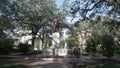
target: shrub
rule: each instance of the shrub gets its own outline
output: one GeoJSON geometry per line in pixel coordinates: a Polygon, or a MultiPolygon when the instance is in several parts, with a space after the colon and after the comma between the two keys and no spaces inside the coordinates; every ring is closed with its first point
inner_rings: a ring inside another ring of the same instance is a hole
{"type": "Polygon", "coordinates": [[[21,52],[26,53],[30,51],[30,46],[31,45],[27,44],[20,43],[17,47],[18,52],[21,52]]]}
{"type": "Polygon", "coordinates": [[[116,50],[114,54],[115,56],[120,57],[120,50],[116,50]]]}
{"type": "Polygon", "coordinates": [[[75,37],[71,36],[67,38],[66,41],[67,44],[69,48],[71,48],[77,45],[79,45],[79,43],[77,39],[75,37]]]}
{"type": "Polygon", "coordinates": [[[13,43],[14,43],[13,39],[9,39],[5,37],[0,37],[0,54],[4,55],[2,54],[8,54],[12,52],[13,50],[13,43]]]}
{"type": "Polygon", "coordinates": [[[97,48],[100,43],[100,41],[99,36],[93,36],[89,38],[86,42],[87,48],[86,46],[86,51],[87,53],[92,55],[98,52],[99,52],[99,48],[98,50],[97,48]]]}
{"type": "Polygon", "coordinates": [[[111,56],[112,57],[113,56],[116,49],[115,47],[114,40],[111,35],[104,35],[102,39],[102,47],[101,47],[103,55],[108,57],[109,60],[111,56]]]}

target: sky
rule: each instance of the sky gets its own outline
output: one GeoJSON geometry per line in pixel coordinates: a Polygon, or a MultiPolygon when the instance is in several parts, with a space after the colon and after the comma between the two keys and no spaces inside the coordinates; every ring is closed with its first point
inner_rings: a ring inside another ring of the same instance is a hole
{"type": "MultiPolygon", "coordinates": [[[[65,0],[55,0],[57,6],[59,9],[62,5],[64,1],[65,0]]],[[[72,18],[70,17],[66,17],[67,22],[70,24],[75,23],[73,22],[77,21],[77,19],[73,19],[75,20],[71,21],[72,18]]],[[[63,39],[67,38],[69,35],[66,35],[67,29],[64,29],[63,32],[63,39]]],[[[75,0],[69,0],[69,4],[70,3],[75,0]]]]}
{"type": "MultiPolygon", "coordinates": [[[[55,0],[56,3],[58,8],[63,4],[64,0],[55,0]]],[[[66,0],[70,3],[74,1],[76,0],[66,0]]]]}
{"type": "MultiPolygon", "coordinates": [[[[62,5],[64,1],[65,0],[55,0],[57,6],[59,9],[62,5]]],[[[75,19],[71,21],[72,18],[70,17],[66,17],[67,20],[69,24],[71,24],[78,20],[76,17],[75,19]]],[[[75,0],[68,0],[69,4],[75,0]]]]}
{"type": "MultiPolygon", "coordinates": [[[[55,0],[57,6],[59,9],[62,5],[64,1],[65,0],[55,0]]],[[[63,39],[67,38],[68,36],[67,34],[66,36],[67,29],[64,29],[63,32],[64,32],[63,35],[63,39]]],[[[72,23],[71,20],[71,18],[70,17],[66,17],[68,23],[72,23]]],[[[69,4],[70,3],[75,0],[69,0],[69,4]]]]}
{"type": "Polygon", "coordinates": [[[64,0],[55,0],[58,8],[63,4],[64,0]]]}

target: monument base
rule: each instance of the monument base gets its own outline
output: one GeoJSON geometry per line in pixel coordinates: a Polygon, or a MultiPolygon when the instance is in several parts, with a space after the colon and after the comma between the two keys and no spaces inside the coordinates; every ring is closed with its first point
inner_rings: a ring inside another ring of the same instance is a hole
{"type": "Polygon", "coordinates": [[[52,42],[52,46],[48,47],[43,50],[44,57],[51,56],[55,57],[59,56],[62,57],[67,55],[67,48],[65,47],[61,47],[60,44],[60,39],[59,32],[54,32],[52,35],[52,40],[53,38],[52,42]]]}
{"type": "Polygon", "coordinates": [[[53,38],[52,43],[51,49],[52,49],[54,57],[55,56],[66,56],[67,54],[67,48],[66,47],[62,48],[60,45],[60,36],[59,32],[54,32],[52,35],[52,40],[53,38]]]}

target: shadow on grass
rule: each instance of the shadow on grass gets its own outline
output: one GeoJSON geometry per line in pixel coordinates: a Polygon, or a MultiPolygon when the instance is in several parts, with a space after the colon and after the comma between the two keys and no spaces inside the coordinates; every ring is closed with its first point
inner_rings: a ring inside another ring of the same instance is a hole
{"type": "Polygon", "coordinates": [[[8,59],[9,60],[5,59],[0,59],[0,68],[26,68],[24,66],[21,62],[17,61],[12,61],[8,59]]]}
{"type": "Polygon", "coordinates": [[[110,62],[106,61],[108,62],[104,61],[100,61],[100,62],[95,63],[91,63],[77,62],[71,62],[69,63],[72,68],[120,68],[120,62],[110,62]]]}

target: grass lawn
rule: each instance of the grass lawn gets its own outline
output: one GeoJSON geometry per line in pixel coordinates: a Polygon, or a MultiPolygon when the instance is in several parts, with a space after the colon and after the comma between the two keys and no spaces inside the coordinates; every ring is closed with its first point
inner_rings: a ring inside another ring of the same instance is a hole
{"type": "Polygon", "coordinates": [[[21,62],[17,61],[10,60],[4,59],[0,59],[0,68],[25,68],[23,64],[21,62]]]}
{"type": "Polygon", "coordinates": [[[102,62],[92,63],[87,63],[77,62],[73,62],[69,64],[73,67],[71,68],[120,68],[120,62],[108,62],[104,61],[106,62],[103,61],[102,62]]]}

